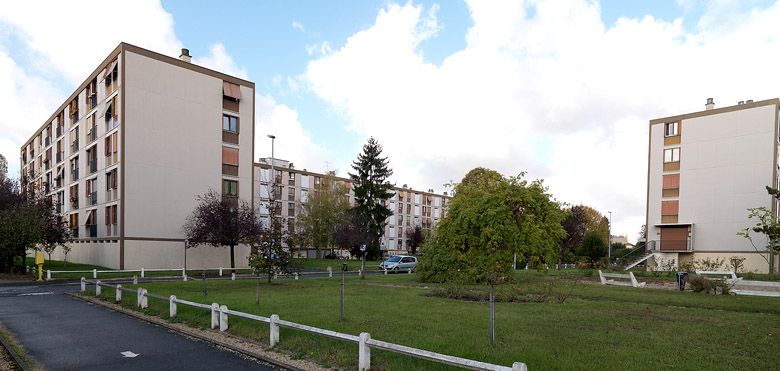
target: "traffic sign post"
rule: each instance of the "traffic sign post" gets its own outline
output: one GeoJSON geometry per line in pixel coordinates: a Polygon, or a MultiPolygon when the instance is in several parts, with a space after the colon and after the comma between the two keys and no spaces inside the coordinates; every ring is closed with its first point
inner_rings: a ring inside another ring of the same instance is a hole
{"type": "Polygon", "coordinates": [[[364,277],[364,264],[365,258],[366,246],[367,245],[363,244],[360,246],[361,256],[361,268],[360,272],[361,278],[364,277]]]}

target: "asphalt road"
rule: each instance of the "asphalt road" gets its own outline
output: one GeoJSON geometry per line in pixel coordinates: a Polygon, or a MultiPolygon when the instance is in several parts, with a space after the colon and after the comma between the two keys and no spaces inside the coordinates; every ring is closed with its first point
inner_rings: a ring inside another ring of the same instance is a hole
{"type": "Polygon", "coordinates": [[[65,292],[78,290],[78,284],[19,285],[0,286],[0,320],[5,326],[25,348],[30,356],[47,369],[54,370],[226,370],[278,370],[273,365],[218,348],[206,342],[190,338],[130,316],[65,295],[65,292]]]}

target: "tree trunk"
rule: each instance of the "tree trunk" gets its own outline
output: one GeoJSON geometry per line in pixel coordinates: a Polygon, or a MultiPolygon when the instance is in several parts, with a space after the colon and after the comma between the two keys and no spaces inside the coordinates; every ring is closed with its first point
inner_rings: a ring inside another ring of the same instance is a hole
{"type": "Polygon", "coordinates": [[[234,245],[230,245],[230,257],[231,269],[231,273],[235,273],[235,264],[234,245]]]}

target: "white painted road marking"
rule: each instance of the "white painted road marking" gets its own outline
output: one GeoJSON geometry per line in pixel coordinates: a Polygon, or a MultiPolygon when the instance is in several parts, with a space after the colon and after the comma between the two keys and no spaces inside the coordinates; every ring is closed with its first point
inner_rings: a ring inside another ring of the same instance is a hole
{"type": "Polygon", "coordinates": [[[136,354],[131,351],[125,351],[120,353],[121,354],[125,357],[129,358],[133,358],[138,356],[140,354],[136,354]]]}
{"type": "Polygon", "coordinates": [[[33,296],[46,295],[53,294],[53,292],[35,292],[31,293],[27,293],[19,294],[16,296],[33,296]]]}

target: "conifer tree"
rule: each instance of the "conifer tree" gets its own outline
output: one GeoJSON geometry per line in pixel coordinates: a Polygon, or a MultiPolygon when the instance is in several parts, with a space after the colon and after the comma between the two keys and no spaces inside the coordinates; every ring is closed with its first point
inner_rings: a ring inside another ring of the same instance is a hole
{"type": "Polygon", "coordinates": [[[363,228],[367,236],[366,245],[366,258],[375,259],[381,255],[379,248],[387,218],[392,215],[392,211],[386,206],[386,201],[392,197],[392,185],[386,180],[394,173],[389,167],[388,157],[382,157],[382,146],[373,138],[369,138],[362,151],[352,165],[354,172],[349,174],[354,183],[355,211],[364,222],[363,228]]]}

